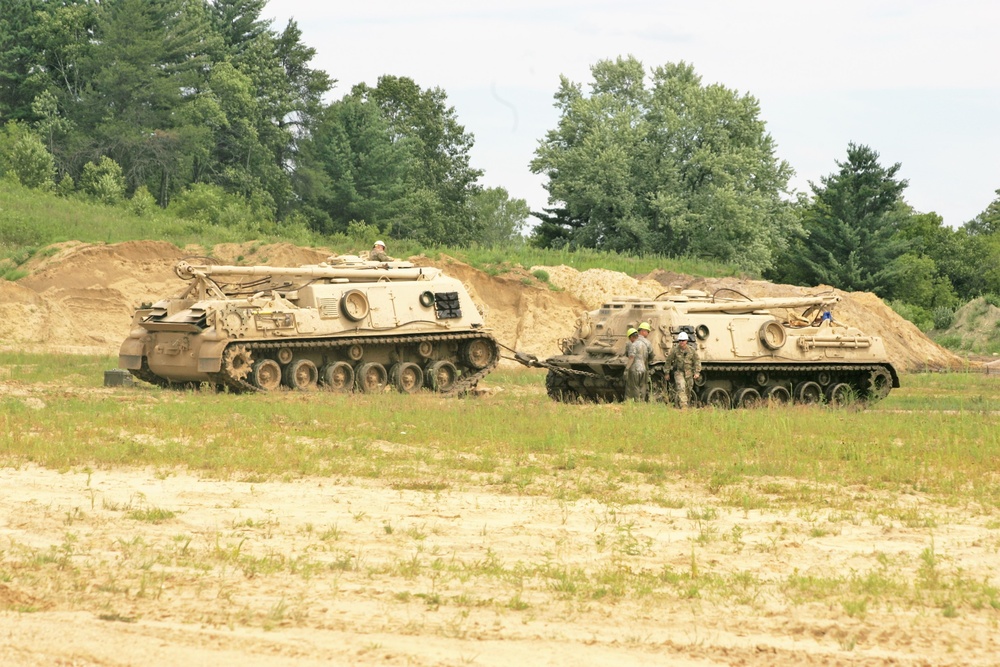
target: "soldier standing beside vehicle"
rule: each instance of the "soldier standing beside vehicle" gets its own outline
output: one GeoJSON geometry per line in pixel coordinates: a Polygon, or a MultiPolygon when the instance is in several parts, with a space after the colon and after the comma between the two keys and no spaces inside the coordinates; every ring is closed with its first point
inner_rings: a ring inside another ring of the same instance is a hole
{"type": "Polygon", "coordinates": [[[682,330],[677,337],[677,342],[666,359],[666,371],[673,374],[679,407],[683,409],[688,406],[694,386],[694,381],[700,378],[701,366],[697,351],[694,346],[688,346],[688,334],[682,330]]]}
{"type": "Polygon", "coordinates": [[[640,342],[638,332],[635,328],[629,328],[627,332],[628,342],[626,346],[626,352],[627,360],[625,368],[625,396],[626,400],[640,401],[645,400],[646,362],[646,351],[645,344],[640,342]]]}
{"type": "Polygon", "coordinates": [[[638,325],[639,341],[646,347],[645,368],[646,370],[643,382],[644,390],[644,400],[650,401],[650,377],[652,368],[651,365],[653,357],[653,349],[652,344],[648,338],[652,328],[648,322],[643,322],[638,325]]]}
{"type": "Polygon", "coordinates": [[[383,241],[378,240],[374,243],[372,251],[368,254],[371,261],[388,262],[394,261],[394,259],[386,254],[386,247],[383,241]]]}

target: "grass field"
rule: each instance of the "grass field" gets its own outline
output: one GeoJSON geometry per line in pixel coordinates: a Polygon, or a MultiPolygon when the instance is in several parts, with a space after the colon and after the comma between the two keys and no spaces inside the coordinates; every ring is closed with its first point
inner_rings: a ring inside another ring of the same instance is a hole
{"type": "MultiPolygon", "coordinates": [[[[744,411],[695,410],[683,413],[660,405],[564,405],[545,398],[541,371],[497,371],[484,383],[497,390],[484,397],[445,401],[435,396],[306,394],[240,395],[162,390],[140,383],[135,388],[103,389],[103,369],[114,367],[115,359],[8,355],[0,355],[0,378],[25,389],[30,399],[8,393],[0,398],[0,428],[8,434],[0,453],[9,466],[26,460],[53,468],[120,465],[182,466],[222,478],[284,479],[301,475],[343,475],[378,478],[403,486],[465,487],[486,484],[513,493],[548,494],[629,502],[620,490],[622,481],[646,483],[654,495],[657,482],[680,474],[714,488],[742,489],[729,500],[742,504],[766,502],[749,491],[773,475],[796,479],[805,484],[858,484],[891,491],[918,490],[958,502],[974,501],[993,508],[1000,505],[996,463],[1000,458],[1000,380],[979,373],[910,375],[887,400],[863,410],[800,406],[744,411]]],[[[799,488],[789,502],[806,502],[799,488]]]]}
{"type": "Polygon", "coordinates": [[[939,664],[987,664],[997,653],[1000,589],[995,557],[1000,548],[1000,380],[979,373],[908,375],[887,400],[865,409],[792,406],[737,411],[679,410],[660,405],[565,405],[548,400],[539,371],[499,370],[488,377],[486,394],[468,398],[285,392],[252,395],[162,390],[145,384],[105,389],[102,371],[115,366],[114,358],[0,353],[0,562],[0,662],[7,664],[166,664],[178,650],[207,665],[239,655],[260,664],[346,664],[511,664],[530,654],[546,664],[939,664]],[[42,645],[70,647],[40,654],[42,645]]]}

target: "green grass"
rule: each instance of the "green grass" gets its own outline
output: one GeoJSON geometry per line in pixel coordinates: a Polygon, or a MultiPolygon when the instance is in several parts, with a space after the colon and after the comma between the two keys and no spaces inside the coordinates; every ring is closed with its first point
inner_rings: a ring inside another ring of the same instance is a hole
{"type": "MultiPolygon", "coordinates": [[[[347,395],[285,392],[252,395],[162,390],[141,383],[133,388],[103,389],[103,369],[113,366],[113,359],[77,356],[57,357],[0,353],[0,379],[27,390],[0,395],[0,464],[15,466],[28,461],[59,469],[124,465],[181,466],[226,479],[286,479],[306,475],[382,478],[397,488],[437,490],[483,485],[521,494],[560,494],[567,498],[591,497],[621,503],[655,501],[656,482],[681,477],[696,480],[727,503],[747,509],[777,504],[795,505],[820,494],[822,485],[839,484],[902,491],[913,490],[1000,508],[994,461],[1000,459],[1000,380],[981,374],[933,374],[904,376],[904,387],[868,410],[800,406],[759,410],[679,412],[660,405],[567,405],[550,401],[543,393],[544,373],[518,370],[494,372],[487,384],[504,390],[485,398],[443,399],[434,395],[347,395]],[[619,490],[629,483],[649,483],[650,498],[619,490]],[[771,488],[766,480],[776,477],[798,480],[797,486],[771,488]]],[[[933,517],[898,517],[926,525],[933,517]]]]}

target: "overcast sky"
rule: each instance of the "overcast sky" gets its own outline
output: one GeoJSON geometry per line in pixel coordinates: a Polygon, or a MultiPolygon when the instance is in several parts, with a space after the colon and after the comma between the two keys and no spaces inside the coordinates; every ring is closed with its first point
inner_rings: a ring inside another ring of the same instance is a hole
{"type": "Polygon", "coordinates": [[[510,0],[492,8],[467,1],[364,0],[350,4],[325,0],[271,0],[263,13],[280,32],[291,18],[299,24],[305,43],[318,51],[312,64],[338,81],[330,99],[339,99],[360,81],[374,86],[381,74],[411,77],[421,88],[442,87],[461,124],[476,137],[471,166],[484,170],[483,185],[503,187],[538,211],[548,203],[543,177],[531,174],[528,165],[539,142],[559,121],[552,100],[561,74],[588,87],[593,63],[632,54],[650,68],[682,60],[692,64],[704,84],[717,83],[759,99],[762,118],[777,145],[777,154],[794,168],[793,189],[805,192],[846,158],[848,142],[864,144],[879,152],[883,166],[901,163],[900,176],[910,183],[903,197],[920,212],[938,212],[949,226],[959,226],[987,208],[1000,185],[1000,3],[993,0],[685,0],[616,1],[510,0]]]}

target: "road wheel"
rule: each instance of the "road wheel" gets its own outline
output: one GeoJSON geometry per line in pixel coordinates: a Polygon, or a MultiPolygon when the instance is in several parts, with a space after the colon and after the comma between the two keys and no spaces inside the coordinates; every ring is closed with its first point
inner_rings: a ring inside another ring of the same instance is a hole
{"type": "Polygon", "coordinates": [[[796,402],[806,404],[818,403],[822,400],[823,394],[822,389],[818,383],[811,381],[806,381],[797,385],[795,389],[795,398],[796,402]]]}
{"type": "Polygon", "coordinates": [[[835,383],[828,388],[826,392],[827,401],[830,405],[839,406],[847,405],[854,402],[856,395],[854,390],[848,383],[835,383]]]}
{"type": "Polygon", "coordinates": [[[468,341],[462,345],[462,359],[469,367],[479,370],[486,368],[496,361],[497,353],[497,349],[495,344],[492,340],[485,338],[479,338],[468,341]]]}
{"type": "Polygon", "coordinates": [[[440,360],[429,365],[425,374],[426,382],[429,387],[435,391],[443,393],[451,391],[454,387],[456,383],[458,375],[457,369],[454,364],[446,360],[440,360]]]}
{"type": "Polygon", "coordinates": [[[262,359],[254,363],[250,376],[251,383],[262,391],[272,391],[276,390],[280,387],[281,383],[282,374],[280,365],[274,359],[262,359]]]}
{"type": "Polygon", "coordinates": [[[286,366],[283,373],[283,378],[284,384],[290,388],[301,391],[310,391],[317,389],[318,375],[318,371],[316,365],[311,361],[307,359],[296,359],[286,366]]]}
{"type": "Polygon", "coordinates": [[[417,364],[408,362],[402,362],[393,366],[391,374],[392,383],[399,392],[407,394],[411,394],[418,391],[422,388],[424,381],[424,375],[422,370],[417,364]]]}
{"type": "Polygon", "coordinates": [[[733,405],[730,393],[722,387],[712,387],[705,392],[703,398],[703,403],[708,406],[723,409],[730,409],[733,405]]]}
{"type": "Polygon", "coordinates": [[[791,393],[788,388],[782,385],[776,385],[768,388],[765,392],[765,398],[770,402],[783,404],[791,401],[791,393]]]}
{"type": "Polygon", "coordinates": [[[759,391],[752,387],[745,387],[738,390],[735,395],[733,401],[734,407],[741,408],[758,408],[763,404],[763,400],[759,391]]]}
{"type": "Polygon", "coordinates": [[[354,368],[349,364],[343,361],[339,361],[334,363],[323,366],[320,373],[320,381],[322,385],[332,391],[344,393],[349,392],[353,389],[355,379],[354,368]]]}
{"type": "Polygon", "coordinates": [[[356,374],[356,381],[357,387],[361,392],[368,393],[377,393],[382,391],[387,383],[387,373],[385,367],[376,362],[368,362],[360,365],[356,374]]]}

